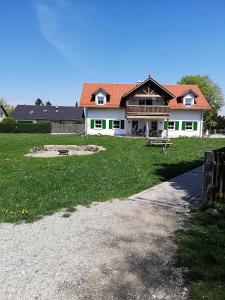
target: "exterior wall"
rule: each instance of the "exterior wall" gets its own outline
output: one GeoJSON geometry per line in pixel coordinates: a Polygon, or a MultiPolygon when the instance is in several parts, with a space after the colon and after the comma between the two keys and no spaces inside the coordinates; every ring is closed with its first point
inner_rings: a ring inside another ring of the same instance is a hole
{"type": "MultiPolygon", "coordinates": [[[[86,130],[86,134],[94,135],[98,134],[105,135],[131,135],[132,129],[132,120],[136,119],[125,119],[125,109],[119,108],[86,108],[85,113],[86,117],[85,124],[86,130]],[[109,129],[109,120],[124,120],[125,128],[123,129],[109,129]],[[106,129],[97,129],[91,128],[91,120],[106,120],[106,129]]],[[[203,111],[181,110],[171,110],[170,115],[169,121],[179,121],[179,130],[173,129],[168,129],[168,135],[170,138],[183,137],[202,137],[203,117],[203,111]],[[182,130],[182,122],[185,121],[197,122],[197,130],[182,130]]],[[[138,119],[138,130],[146,128],[146,120],[138,119]]],[[[164,122],[158,119],[157,124],[158,130],[164,130],[164,122]]],[[[149,119],[149,129],[151,129],[151,122],[149,119]]],[[[166,134],[166,130],[163,131],[163,136],[167,135],[166,134]]]]}
{"type": "MultiPolygon", "coordinates": [[[[121,108],[87,108],[86,111],[86,134],[94,135],[98,134],[105,135],[125,135],[125,129],[109,129],[109,120],[120,120],[118,121],[124,120],[125,123],[125,109],[121,108]],[[92,129],[91,126],[91,120],[106,120],[106,129],[92,129]]],[[[126,129],[126,124],[125,127],[126,129]]]]}
{"type": "Polygon", "coordinates": [[[0,122],[6,117],[5,113],[1,107],[0,108],[0,122]]]}
{"type": "Polygon", "coordinates": [[[197,137],[201,137],[202,135],[203,116],[203,112],[201,111],[195,111],[187,110],[189,111],[179,110],[171,110],[170,114],[170,118],[169,121],[179,121],[179,130],[172,129],[168,129],[168,136],[172,138],[175,137],[193,137],[193,136],[197,137]],[[197,130],[182,130],[182,121],[190,121],[197,122],[197,130]]]}

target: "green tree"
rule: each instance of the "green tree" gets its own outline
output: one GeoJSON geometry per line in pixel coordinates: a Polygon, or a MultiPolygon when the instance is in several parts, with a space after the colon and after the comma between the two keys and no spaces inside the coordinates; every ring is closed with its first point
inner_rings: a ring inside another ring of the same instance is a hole
{"type": "Polygon", "coordinates": [[[218,113],[221,109],[224,104],[224,97],[221,88],[207,76],[196,74],[198,75],[187,75],[182,77],[181,80],[177,83],[182,84],[193,84],[198,85],[203,94],[212,107],[211,111],[206,113],[206,119],[210,119],[217,115],[218,113]]]}
{"type": "Polygon", "coordinates": [[[6,102],[2,97],[0,100],[0,107],[2,105],[8,114],[12,113],[12,112],[14,109],[14,107],[6,102]]]}
{"type": "Polygon", "coordinates": [[[51,106],[52,105],[50,101],[47,101],[46,104],[46,106],[51,106]]]}

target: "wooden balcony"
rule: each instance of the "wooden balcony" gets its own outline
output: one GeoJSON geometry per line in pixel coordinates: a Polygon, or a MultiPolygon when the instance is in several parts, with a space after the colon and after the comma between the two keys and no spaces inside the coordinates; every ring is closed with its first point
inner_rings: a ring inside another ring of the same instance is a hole
{"type": "Polygon", "coordinates": [[[126,115],[129,116],[158,116],[156,115],[163,116],[169,116],[170,112],[170,108],[167,106],[148,105],[127,105],[126,108],[126,115]]]}

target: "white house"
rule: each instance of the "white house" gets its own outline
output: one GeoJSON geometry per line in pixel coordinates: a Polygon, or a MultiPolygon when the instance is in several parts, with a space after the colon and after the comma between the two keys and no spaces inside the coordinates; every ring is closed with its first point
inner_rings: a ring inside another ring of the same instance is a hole
{"type": "Polygon", "coordinates": [[[146,80],[135,84],[117,84],[95,83],[84,83],[80,101],[80,106],[85,108],[86,134],[95,135],[93,134],[110,135],[125,135],[166,136],[170,137],[191,136],[201,137],[203,129],[203,115],[205,110],[211,109],[211,107],[205,98],[197,85],[187,85],[183,84],[171,85],[161,85],[149,76],[146,80]]]}
{"type": "Polygon", "coordinates": [[[8,117],[8,115],[6,111],[2,105],[0,105],[0,122],[6,117],[8,117]]]}

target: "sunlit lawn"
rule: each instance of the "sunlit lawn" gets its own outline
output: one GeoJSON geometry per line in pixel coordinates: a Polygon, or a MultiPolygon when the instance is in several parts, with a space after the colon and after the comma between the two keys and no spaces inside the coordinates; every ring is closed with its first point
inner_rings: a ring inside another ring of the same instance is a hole
{"type": "Polygon", "coordinates": [[[176,139],[164,155],[159,147],[146,147],[144,139],[105,137],[83,137],[72,135],[23,134],[0,134],[0,221],[32,221],[43,215],[50,214],[62,208],[70,208],[79,204],[88,205],[94,201],[104,201],[109,199],[126,197],[186,171],[201,164],[204,151],[221,147],[225,145],[225,139],[198,139],[194,138],[176,139]],[[32,146],[40,146],[45,144],[74,144],[78,145],[89,144],[101,145],[106,148],[106,151],[87,156],[75,156],[51,158],[33,158],[24,156],[32,146]]]}

